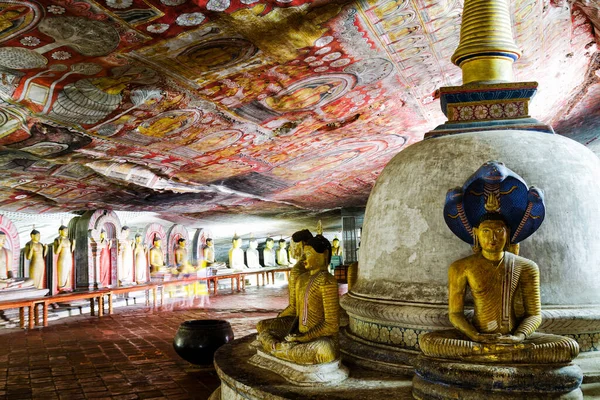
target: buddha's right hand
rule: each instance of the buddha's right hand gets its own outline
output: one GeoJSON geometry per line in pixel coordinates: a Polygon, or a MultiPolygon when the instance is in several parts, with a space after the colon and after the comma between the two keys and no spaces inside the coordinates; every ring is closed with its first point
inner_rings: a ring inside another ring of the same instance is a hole
{"type": "Polygon", "coordinates": [[[479,333],[473,337],[471,337],[472,340],[479,343],[493,343],[497,342],[501,335],[500,333],[495,333],[485,334],[479,333]]]}

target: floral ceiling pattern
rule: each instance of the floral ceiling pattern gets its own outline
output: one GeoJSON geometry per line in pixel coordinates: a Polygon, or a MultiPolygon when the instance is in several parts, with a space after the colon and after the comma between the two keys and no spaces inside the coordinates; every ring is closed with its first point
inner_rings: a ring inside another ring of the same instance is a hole
{"type": "MultiPolygon", "coordinates": [[[[343,206],[363,206],[380,171],[393,156],[445,120],[435,91],[441,86],[460,85],[460,70],[448,61],[458,42],[462,4],[459,0],[360,0],[350,1],[270,0],[43,0],[0,0],[0,210],[34,213],[60,212],[93,208],[111,208],[127,211],[157,211],[168,219],[195,218],[222,213],[265,215],[304,215],[343,206]]],[[[600,26],[599,8],[595,1],[513,0],[511,5],[517,42],[524,54],[515,67],[517,79],[540,81],[540,89],[532,108],[532,115],[585,143],[596,140],[600,123],[600,93],[596,27],[600,26]]]]}

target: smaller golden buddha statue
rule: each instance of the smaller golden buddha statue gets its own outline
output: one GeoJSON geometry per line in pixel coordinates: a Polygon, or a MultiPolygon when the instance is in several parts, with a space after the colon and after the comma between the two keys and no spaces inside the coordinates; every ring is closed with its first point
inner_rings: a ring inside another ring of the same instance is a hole
{"type": "Polygon", "coordinates": [[[294,363],[308,365],[328,363],[339,358],[339,349],[337,336],[339,329],[339,305],[337,281],[327,270],[331,255],[331,246],[328,240],[320,234],[309,240],[304,248],[307,272],[301,275],[296,279],[295,286],[294,310],[286,316],[264,321],[257,327],[259,331],[258,339],[263,351],[279,359],[290,361],[294,363]]]}
{"type": "Polygon", "coordinates": [[[332,256],[342,256],[342,249],[340,246],[340,242],[338,238],[334,238],[332,241],[332,256]]]}
{"type": "Polygon", "coordinates": [[[189,261],[188,252],[186,248],[186,240],[183,238],[179,238],[177,242],[177,246],[174,251],[175,261],[175,265],[178,273],[187,274],[194,272],[195,268],[191,265],[189,261]]]}
{"type": "Polygon", "coordinates": [[[73,254],[75,250],[75,239],[70,240],[68,236],[69,232],[69,228],[62,224],[59,228],[59,236],[53,241],[53,252],[56,256],[57,286],[59,292],[69,292],[73,290],[73,271],[74,265],[73,254]]]}
{"type": "Polygon", "coordinates": [[[40,289],[45,288],[46,285],[44,280],[46,267],[45,259],[47,254],[47,245],[40,243],[40,232],[35,229],[30,232],[31,241],[26,243],[25,248],[25,259],[29,261],[29,276],[33,281],[36,288],[40,289]]]}
{"type": "Polygon", "coordinates": [[[206,240],[206,244],[203,249],[203,257],[207,267],[213,266],[211,265],[215,263],[215,261],[214,246],[212,238],[207,238],[206,240]]]}
{"type": "Polygon", "coordinates": [[[161,247],[162,242],[159,236],[155,234],[153,241],[153,247],[149,251],[149,259],[151,275],[153,274],[162,273],[166,272],[166,270],[163,251],[161,247]]]}
{"type": "Polygon", "coordinates": [[[304,250],[304,247],[308,245],[309,240],[313,238],[312,233],[307,229],[295,232],[292,236],[292,241],[295,243],[294,248],[295,252],[294,257],[298,260],[291,270],[289,276],[288,288],[289,294],[289,304],[283,311],[279,313],[278,317],[294,316],[296,312],[295,307],[296,291],[296,282],[299,276],[307,272],[306,265],[306,258],[304,250]]]}

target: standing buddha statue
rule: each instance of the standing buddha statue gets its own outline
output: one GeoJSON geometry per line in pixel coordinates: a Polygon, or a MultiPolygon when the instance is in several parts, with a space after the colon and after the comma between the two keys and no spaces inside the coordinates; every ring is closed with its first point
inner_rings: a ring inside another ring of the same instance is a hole
{"type": "Polygon", "coordinates": [[[40,232],[34,229],[30,233],[31,241],[27,242],[25,246],[25,257],[29,262],[29,276],[33,281],[34,286],[39,289],[43,289],[46,285],[44,281],[46,266],[45,258],[47,254],[47,245],[40,243],[40,232]]]}
{"type": "Polygon", "coordinates": [[[73,290],[73,281],[72,277],[74,264],[73,255],[75,248],[75,238],[71,241],[68,237],[69,230],[67,226],[61,225],[59,228],[59,237],[56,238],[53,243],[53,251],[56,256],[57,286],[59,292],[69,292],[73,290]]]}
{"type": "Polygon", "coordinates": [[[111,254],[112,242],[106,239],[106,232],[103,228],[100,233],[100,239],[97,243],[97,251],[99,254],[99,280],[98,278],[99,287],[109,287],[111,284],[111,275],[112,271],[111,264],[111,254]]]}
{"type": "Polygon", "coordinates": [[[147,250],[146,246],[142,242],[142,234],[136,233],[133,247],[135,270],[135,279],[137,284],[142,284],[148,282],[148,269],[147,254],[147,250]]]}
{"type": "Polygon", "coordinates": [[[118,278],[120,285],[129,285],[133,283],[133,271],[134,267],[133,260],[133,252],[131,240],[129,239],[130,229],[128,226],[122,226],[120,238],[118,243],[119,247],[119,263],[118,278]]]}

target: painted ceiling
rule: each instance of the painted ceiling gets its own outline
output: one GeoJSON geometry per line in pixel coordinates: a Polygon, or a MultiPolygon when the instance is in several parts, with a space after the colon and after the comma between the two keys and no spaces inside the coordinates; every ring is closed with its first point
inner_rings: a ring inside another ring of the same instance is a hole
{"type": "MultiPolygon", "coordinates": [[[[152,211],[177,222],[225,214],[307,216],[342,207],[363,206],[380,171],[393,156],[445,120],[435,91],[441,86],[460,85],[460,70],[448,61],[458,43],[462,5],[460,0],[358,0],[350,2],[298,0],[61,0],[30,1],[0,0],[0,210],[34,213],[52,213],[104,207],[124,211],[152,211]]],[[[600,8],[596,0],[513,0],[514,34],[524,54],[515,66],[517,81],[540,81],[540,90],[532,106],[532,115],[593,148],[600,133],[600,58],[597,48],[600,8]]]]}

